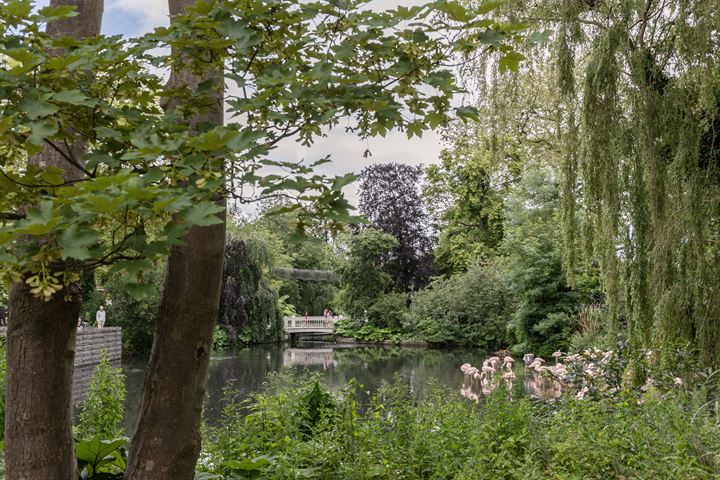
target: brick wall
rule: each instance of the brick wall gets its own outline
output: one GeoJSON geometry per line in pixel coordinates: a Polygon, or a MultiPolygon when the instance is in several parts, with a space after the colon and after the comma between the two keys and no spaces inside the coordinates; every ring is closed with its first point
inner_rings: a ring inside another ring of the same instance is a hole
{"type": "Polygon", "coordinates": [[[73,380],[73,402],[78,403],[84,399],[94,367],[99,363],[102,349],[106,351],[111,364],[119,367],[121,363],[122,345],[122,333],[120,327],[107,327],[100,329],[87,327],[82,331],[78,331],[76,346],[73,380]]]}
{"type": "MultiPolygon", "coordinates": [[[[83,331],[78,331],[77,335],[73,381],[73,403],[82,401],[89,384],[90,377],[95,366],[99,363],[102,349],[106,351],[111,364],[115,366],[121,366],[122,344],[122,331],[120,327],[106,327],[102,329],[86,327],[83,331]]],[[[6,327],[0,327],[0,335],[6,335],[6,327]]]]}

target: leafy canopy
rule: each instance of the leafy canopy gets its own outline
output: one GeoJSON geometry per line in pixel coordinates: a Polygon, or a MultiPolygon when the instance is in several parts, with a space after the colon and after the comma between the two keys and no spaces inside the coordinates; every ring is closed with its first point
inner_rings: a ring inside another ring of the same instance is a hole
{"type": "MultiPolygon", "coordinates": [[[[73,265],[88,267],[108,264],[129,274],[129,290],[138,296],[145,294],[144,277],[192,225],[210,225],[220,221],[214,200],[218,194],[248,201],[270,196],[291,197],[301,228],[311,215],[328,218],[335,226],[347,220],[349,207],[340,190],[355,177],[330,178],[313,173],[313,168],[329,159],[307,163],[276,162],[269,155],[281,139],[294,138],[306,144],[345,118],[346,129],[360,136],[383,135],[392,128],[403,129],[411,136],[446,123],[453,113],[449,98],[460,91],[448,66],[458,53],[468,53],[482,46],[511,59],[512,45],[523,26],[497,24],[485,17],[496,1],[468,9],[456,2],[436,1],[424,6],[376,12],[359,0],[321,2],[246,0],[201,0],[170,26],[136,39],[100,36],[84,40],[52,38],[41,30],[43,24],[76,14],[70,7],[43,8],[35,12],[30,0],[14,0],[0,4],[0,104],[0,275],[5,282],[26,281],[37,295],[48,298],[78,277],[73,265]],[[197,75],[220,71],[223,85],[208,79],[193,89],[163,82],[162,72],[183,69],[197,75]],[[228,125],[194,124],[190,121],[223,95],[228,125]],[[37,156],[43,148],[54,150],[61,166],[40,164],[37,156]],[[82,148],[70,147],[80,138],[82,148]]],[[[457,115],[473,117],[473,109],[460,108],[457,115]]]]}

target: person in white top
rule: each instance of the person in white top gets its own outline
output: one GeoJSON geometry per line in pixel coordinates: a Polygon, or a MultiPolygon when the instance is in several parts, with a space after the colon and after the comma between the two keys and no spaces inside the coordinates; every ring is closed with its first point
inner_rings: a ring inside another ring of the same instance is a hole
{"type": "Polygon", "coordinates": [[[96,319],[98,328],[103,328],[105,323],[106,317],[106,313],[103,306],[100,306],[99,309],[96,314],[96,319]]]}

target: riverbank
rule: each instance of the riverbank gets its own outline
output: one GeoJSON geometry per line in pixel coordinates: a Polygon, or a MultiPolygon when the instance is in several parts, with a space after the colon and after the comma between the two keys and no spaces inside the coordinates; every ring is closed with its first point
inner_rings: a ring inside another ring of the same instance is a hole
{"type": "Polygon", "coordinates": [[[708,398],[699,392],[679,393],[638,403],[624,398],[581,401],[568,396],[553,403],[536,402],[525,397],[512,400],[502,388],[479,404],[462,399],[457,393],[435,384],[418,402],[411,382],[400,379],[380,389],[361,410],[355,400],[356,387],[352,383],[334,394],[313,380],[303,381],[291,376],[271,375],[265,393],[255,395],[248,416],[246,403],[232,402],[226,406],[219,426],[210,429],[200,468],[216,475],[218,480],[250,476],[263,479],[315,478],[328,480],[403,479],[570,479],[650,478],[663,480],[719,478],[720,472],[720,439],[715,416],[707,409],[697,409],[708,398]]]}
{"type": "Polygon", "coordinates": [[[334,342],[338,344],[365,346],[376,346],[380,345],[391,346],[411,347],[426,348],[430,346],[427,341],[416,339],[403,339],[398,341],[388,340],[383,340],[372,342],[360,340],[350,337],[336,335],[334,338],[334,342]]]}

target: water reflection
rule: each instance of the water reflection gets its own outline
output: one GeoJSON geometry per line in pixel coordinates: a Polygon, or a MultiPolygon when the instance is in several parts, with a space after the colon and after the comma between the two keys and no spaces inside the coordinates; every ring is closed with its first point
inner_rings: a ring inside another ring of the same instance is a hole
{"type": "MultiPolygon", "coordinates": [[[[322,374],[323,382],[331,388],[340,389],[353,378],[363,387],[358,391],[358,400],[362,402],[375,392],[384,381],[391,381],[398,374],[409,384],[416,395],[422,397],[428,392],[430,379],[436,379],[441,385],[455,389],[463,378],[457,369],[460,364],[466,361],[480,363],[486,356],[485,352],[467,349],[435,349],[381,346],[363,347],[331,344],[319,342],[300,343],[299,348],[290,348],[285,345],[259,345],[214,356],[211,361],[208,384],[208,395],[205,406],[205,417],[207,422],[214,423],[220,418],[223,404],[223,391],[229,384],[243,396],[260,390],[268,373],[283,371],[304,374],[317,372],[322,374]]],[[[147,359],[140,359],[125,363],[127,382],[126,417],[123,425],[127,433],[132,432],[139,407],[147,359]]]]}

